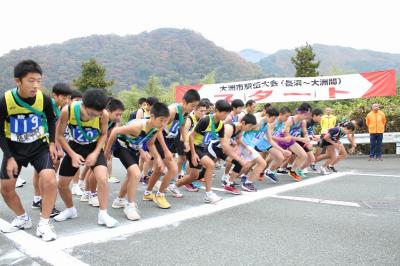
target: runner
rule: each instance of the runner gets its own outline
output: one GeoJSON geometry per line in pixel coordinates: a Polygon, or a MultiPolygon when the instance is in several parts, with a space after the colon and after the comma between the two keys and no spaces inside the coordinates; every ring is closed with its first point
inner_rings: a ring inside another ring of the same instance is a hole
{"type": "Polygon", "coordinates": [[[82,102],[72,102],[68,108],[63,108],[57,130],[57,140],[62,146],[66,153],[60,167],[59,176],[59,192],[67,208],[54,218],[58,222],[77,217],[77,211],[73,204],[71,192],[69,186],[71,180],[81,165],[86,165],[92,169],[98,184],[99,211],[98,218],[98,224],[110,227],[116,226],[119,223],[107,213],[108,190],[107,175],[107,164],[102,149],[105,143],[107,137],[108,119],[108,115],[105,109],[107,104],[107,98],[103,89],[89,89],[84,93],[82,102]],[[66,141],[63,133],[68,125],[71,133],[71,138],[69,142],[66,141]]]}
{"type": "Polygon", "coordinates": [[[326,147],[326,154],[328,158],[324,164],[320,168],[321,173],[325,175],[330,173],[330,168],[332,167],[347,156],[346,148],[340,143],[340,139],[346,135],[352,147],[352,150],[354,150],[356,146],[354,140],[351,136],[355,129],[355,125],[351,122],[347,122],[342,126],[336,127],[329,129],[326,134],[321,135],[321,140],[320,145],[322,148],[326,147]],[[337,154],[336,150],[340,151],[337,154]]]}
{"type": "Polygon", "coordinates": [[[115,157],[119,158],[121,162],[127,170],[127,177],[121,186],[119,196],[113,201],[112,208],[124,208],[124,212],[129,220],[139,220],[140,216],[135,201],[137,188],[140,178],[139,157],[142,153],[142,157],[150,159],[149,153],[143,150],[143,147],[146,143],[153,158],[158,158],[160,157],[154,145],[154,141],[156,136],[156,132],[163,129],[166,125],[169,117],[169,111],[167,106],[162,103],[155,103],[152,108],[150,119],[137,119],[132,121],[125,126],[116,128],[112,131],[107,143],[105,154],[108,161],[111,157],[111,148],[115,157]],[[126,193],[128,196],[128,203],[125,199],[126,193]]]}
{"type": "MultiPolygon", "coordinates": [[[[164,194],[172,178],[176,176],[178,172],[177,164],[172,155],[178,152],[181,162],[186,160],[184,152],[184,145],[182,139],[182,132],[181,128],[183,125],[188,114],[193,111],[200,101],[200,96],[198,92],[192,89],[187,91],[183,96],[181,104],[173,104],[169,106],[169,110],[170,114],[168,124],[163,131],[157,133],[157,138],[155,142],[156,147],[161,159],[153,169],[153,173],[150,179],[144,194],[144,200],[154,199],[154,201],[161,209],[167,209],[171,207],[164,194]],[[153,187],[160,177],[162,172],[165,164],[167,171],[163,178],[160,186],[155,197],[152,193],[153,187]]],[[[174,194],[175,197],[182,197],[182,195],[174,194]]]]}
{"type": "Polygon", "coordinates": [[[17,88],[7,91],[0,101],[0,146],[3,152],[3,159],[0,176],[1,193],[8,206],[16,215],[8,228],[1,228],[2,232],[7,233],[14,232],[20,229],[28,229],[32,227],[32,220],[25,211],[15,190],[16,181],[22,167],[26,167],[30,162],[39,174],[39,185],[42,197],[42,210],[39,223],[35,234],[45,241],[51,241],[57,238],[53,226],[49,224],[49,218],[55,203],[57,193],[55,172],[53,164],[57,158],[57,152],[55,146],[55,118],[50,97],[43,94],[41,90],[42,69],[35,61],[26,60],[17,64],[14,69],[14,76],[17,88]]]}

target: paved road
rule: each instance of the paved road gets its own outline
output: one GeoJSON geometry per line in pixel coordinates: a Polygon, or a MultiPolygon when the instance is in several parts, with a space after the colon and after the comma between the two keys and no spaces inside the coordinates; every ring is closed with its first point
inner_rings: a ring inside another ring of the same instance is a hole
{"type": "MultiPolygon", "coordinates": [[[[52,264],[62,262],[67,264],[116,265],[302,265],[400,265],[400,177],[398,171],[399,158],[389,158],[382,162],[369,162],[364,158],[353,158],[345,161],[338,167],[341,173],[323,178],[313,172],[308,179],[295,184],[290,178],[283,176],[277,185],[267,181],[257,184],[260,192],[234,196],[217,191],[225,199],[215,206],[203,204],[204,191],[196,193],[185,192],[182,199],[169,198],[173,206],[170,210],[160,210],[152,202],[138,202],[142,217],[140,222],[131,222],[126,220],[121,210],[110,210],[110,214],[121,222],[120,228],[106,229],[96,225],[97,209],[76,201],[79,217],[73,220],[54,224],[60,239],[42,247],[50,252],[43,254],[32,249],[32,245],[43,245],[41,241],[31,236],[35,230],[28,230],[10,240],[0,233],[0,265],[35,265],[52,264]]],[[[32,169],[25,169],[22,174],[29,182],[24,188],[18,190],[29,213],[37,224],[39,213],[30,208],[32,193],[30,177],[32,169]]],[[[13,216],[0,200],[0,218],[9,221],[13,216]]],[[[115,163],[114,174],[121,177],[125,174],[122,165],[115,163]]],[[[110,201],[117,193],[119,184],[112,184],[110,201]]],[[[212,187],[221,189],[217,177],[212,187]]],[[[145,187],[140,186],[139,198],[145,187]]],[[[58,201],[57,206],[62,208],[62,202],[58,201]]]]}

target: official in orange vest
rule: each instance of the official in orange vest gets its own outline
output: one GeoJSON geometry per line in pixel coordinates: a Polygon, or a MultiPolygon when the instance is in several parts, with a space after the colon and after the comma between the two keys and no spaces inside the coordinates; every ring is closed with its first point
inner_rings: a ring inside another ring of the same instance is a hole
{"type": "Polygon", "coordinates": [[[385,129],[386,119],[385,114],[381,111],[378,103],[374,103],[372,106],[372,109],[368,114],[366,118],[366,124],[368,128],[370,135],[370,151],[369,160],[382,160],[382,144],[384,129],[385,129]]]}

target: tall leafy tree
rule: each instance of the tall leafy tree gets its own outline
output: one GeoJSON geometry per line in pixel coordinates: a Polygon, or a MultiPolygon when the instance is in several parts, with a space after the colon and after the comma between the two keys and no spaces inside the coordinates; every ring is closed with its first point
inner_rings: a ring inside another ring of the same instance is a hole
{"type": "Polygon", "coordinates": [[[106,70],[103,66],[97,63],[95,59],[91,59],[88,61],[82,63],[82,69],[81,76],[74,80],[74,84],[77,88],[83,92],[90,88],[101,88],[106,90],[114,84],[114,81],[112,80],[109,81],[105,80],[106,70]]]}
{"type": "Polygon", "coordinates": [[[156,97],[160,99],[163,95],[164,94],[164,90],[161,84],[159,78],[153,75],[151,75],[146,85],[145,86],[144,91],[147,97],[151,96],[156,97]]]}
{"type": "Polygon", "coordinates": [[[319,75],[318,68],[320,64],[320,61],[315,61],[315,55],[311,46],[307,42],[306,45],[295,49],[296,54],[295,56],[291,58],[291,62],[294,64],[296,71],[295,77],[314,77],[319,75]]]}

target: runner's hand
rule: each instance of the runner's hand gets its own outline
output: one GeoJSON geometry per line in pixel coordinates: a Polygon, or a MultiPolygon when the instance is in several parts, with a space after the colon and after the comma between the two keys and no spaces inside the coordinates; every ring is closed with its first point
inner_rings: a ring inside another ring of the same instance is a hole
{"type": "Polygon", "coordinates": [[[49,148],[49,152],[51,160],[52,158],[53,163],[56,163],[58,156],[57,150],[56,149],[54,143],[50,143],[49,148]]]}
{"type": "Polygon", "coordinates": [[[13,177],[18,175],[18,165],[14,158],[15,157],[11,157],[7,160],[7,164],[6,168],[8,177],[12,179],[13,177]]]}
{"type": "Polygon", "coordinates": [[[71,157],[72,165],[73,167],[78,168],[84,164],[85,163],[85,159],[80,155],[76,153],[71,157]]]}
{"type": "Polygon", "coordinates": [[[192,155],[191,161],[192,159],[192,164],[195,166],[197,166],[200,161],[200,158],[199,157],[195,152],[194,155],[192,155]]]}
{"type": "Polygon", "coordinates": [[[86,165],[89,166],[94,166],[96,162],[99,155],[97,152],[93,152],[89,154],[86,159],[86,165]]]}

